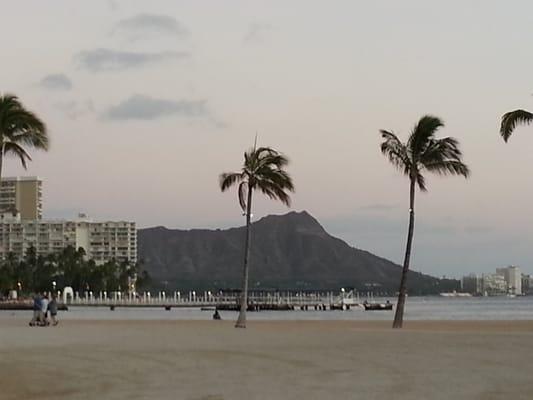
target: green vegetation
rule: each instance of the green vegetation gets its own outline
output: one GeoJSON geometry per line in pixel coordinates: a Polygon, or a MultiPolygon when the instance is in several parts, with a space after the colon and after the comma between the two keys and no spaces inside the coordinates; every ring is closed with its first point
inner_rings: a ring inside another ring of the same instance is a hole
{"type": "MultiPolygon", "coordinates": [[[[103,291],[111,292],[128,290],[128,283],[138,272],[138,266],[125,262],[118,263],[114,261],[110,261],[98,266],[93,260],[87,260],[85,252],[83,248],[76,249],[70,246],[58,253],[45,256],[37,256],[34,248],[29,248],[23,260],[17,260],[11,253],[0,265],[0,293],[4,294],[10,290],[16,289],[23,294],[29,294],[37,292],[59,290],[70,285],[75,292],[82,293],[86,291],[92,291],[96,293],[103,291]]],[[[144,270],[137,277],[136,288],[142,289],[149,284],[150,278],[144,270]]]]}
{"type": "Polygon", "coordinates": [[[500,129],[500,133],[503,138],[506,143],[517,125],[522,124],[529,125],[533,120],[533,114],[527,111],[518,109],[507,113],[503,115],[500,129]]]}
{"type": "Polygon", "coordinates": [[[288,206],[290,205],[290,198],[287,191],[294,191],[292,180],[288,173],[283,169],[288,163],[288,159],[283,155],[269,147],[262,147],[258,148],[254,147],[244,154],[244,163],[241,172],[224,173],[220,175],[220,187],[223,192],[238,182],[238,195],[239,203],[246,216],[246,231],[241,303],[239,316],[235,326],[241,328],[246,328],[246,314],[248,291],[249,261],[251,238],[252,196],[255,188],[272,199],[279,200],[288,206]]]}
{"type": "Polygon", "coordinates": [[[461,175],[468,178],[470,172],[468,167],[462,162],[462,154],[457,140],[450,137],[436,139],[435,135],[439,128],[443,127],[444,123],[437,117],[426,115],[420,119],[410,134],[407,143],[403,143],[394,133],[384,130],[380,131],[384,140],[381,146],[381,151],[395,167],[409,177],[410,189],[409,225],[405,255],[393,328],[401,328],[403,324],[404,307],[407,288],[406,284],[409,268],[414,228],[414,210],[416,186],[423,192],[427,190],[423,172],[429,172],[441,175],[461,175]]]}
{"type": "Polygon", "coordinates": [[[31,161],[31,157],[26,150],[27,147],[43,150],[48,150],[49,142],[46,126],[37,115],[26,109],[23,106],[16,96],[10,94],[0,95],[0,181],[1,181],[3,161],[4,155],[12,155],[19,158],[24,168],[27,166],[27,161],[31,161]]]}

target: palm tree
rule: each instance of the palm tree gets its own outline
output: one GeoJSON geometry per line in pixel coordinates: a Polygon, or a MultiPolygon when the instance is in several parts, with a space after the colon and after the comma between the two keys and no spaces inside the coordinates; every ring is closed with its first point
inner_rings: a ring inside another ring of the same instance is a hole
{"type": "Polygon", "coordinates": [[[248,279],[250,259],[252,199],[253,192],[256,188],[272,199],[278,200],[290,207],[290,198],[287,191],[294,191],[292,179],[283,168],[288,164],[288,159],[274,149],[267,147],[256,148],[255,146],[244,154],[244,163],[240,172],[221,173],[219,180],[221,191],[225,191],[233,185],[238,183],[238,196],[240,205],[246,215],[246,231],[242,287],[240,311],[235,327],[246,328],[246,313],[248,301],[248,279]]]}
{"type": "Polygon", "coordinates": [[[25,148],[30,147],[37,149],[48,150],[49,141],[46,126],[33,112],[27,110],[18,99],[16,96],[9,94],[0,95],[0,184],[2,175],[3,159],[5,155],[13,155],[19,158],[25,170],[27,166],[27,162],[32,160],[25,148]]]}
{"type": "Polygon", "coordinates": [[[503,138],[506,143],[518,124],[525,124],[529,125],[533,120],[533,114],[529,112],[524,110],[520,109],[505,113],[502,117],[501,125],[500,129],[500,133],[503,138]]]}
{"type": "Polygon", "coordinates": [[[409,177],[410,183],[409,225],[405,255],[402,272],[397,305],[393,324],[393,328],[401,328],[403,323],[403,317],[406,293],[406,282],[410,259],[414,227],[414,211],[416,186],[423,192],[427,191],[423,173],[427,171],[441,175],[461,175],[467,178],[470,172],[468,167],[462,161],[462,154],[459,148],[459,144],[456,139],[449,137],[439,139],[435,138],[436,131],[445,125],[438,117],[427,115],[421,118],[412,131],[406,143],[402,143],[394,133],[384,130],[379,130],[384,140],[381,146],[381,151],[393,165],[409,177]]]}

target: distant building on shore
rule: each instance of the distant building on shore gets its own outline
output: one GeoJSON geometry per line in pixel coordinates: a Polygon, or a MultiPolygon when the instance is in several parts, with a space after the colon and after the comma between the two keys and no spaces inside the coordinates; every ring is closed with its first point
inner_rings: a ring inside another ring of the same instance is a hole
{"type": "Polygon", "coordinates": [[[19,260],[23,258],[31,247],[35,248],[37,254],[42,256],[58,252],[67,247],[71,246],[77,249],[81,247],[85,250],[87,258],[94,260],[98,265],[114,259],[119,262],[126,261],[133,263],[137,263],[137,232],[135,222],[127,221],[93,221],[84,214],[79,214],[77,219],[71,220],[42,220],[41,193],[42,181],[34,176],[26,178],[3,178],[0,189],[0,259],[4,259],[11,253],[19,260]]]}
{"type": "Polygon", "coordinates": [[[522,287],[521,272],[519,267],[515,266],[510,266],[503,268],[497,268],[495,272],[504,276],[507,287],[507,293],[514,295],[522,295],[522,287]]]}
{"type": "Polygon", "coordinates": [[[482,280],[480,276],[476,274],[469,274],[471,275],[464,276],[461,281],[461,288],[462,292],[469,293],[475,295],[481,295],[483,292],[483,284],[482,280]]]}
{"type": "Polygon", "coordinates": [[[5,177],[1,179],[0,190],[0,212],[15,212],[19,213],[22,220],[37,220],[42,218],[42,181],[37,177],[5,177]]]}
{"type": "Polygon", "coordinates": [[[533,294],[533,276],[531,275],[522,274],[521,278],[522,290],[522,294],[529,295],[533,294]]]}
{"type": "Polygon", "coordinates": [[[76,249],[82,247],[85,251],[88,259],[93,259],[98,265],[113,259],[119,262],[126,261],[137,263],[137,234],[135,222],[123,221],[109,221],[95,222],[84,216],[76,220],[22,220],[19,214],[7,216],[3,213],[0,225],[0,258],[5,259],[9,253],[13,253],[17,259],[22,259],[30,247],[35,248],[37,254],[42,256],[58,252],[70,245],[76,249]]]}
{"type": "Polygon", "coordinates": [[[482,276],[482,294],[492,296],[497,295],[503,295],[507,294],[507,286],[504,275],[496,273],[483,273],[482,276]]]}
{"type": "MultiPolygon", "coordinates": [[[[524,294],[523,288],[525,280],[524,275],[522,275],[519,267],[515,266],[507,266],[509,267],[497,268],[495,273],[485,273],[480,276],[475,274],[472,274],[462,277],[462,291],[476,295],[487,295],[491,296],[496,295],[520,295],[524,294]]],[[[527,280],[528,288],[533,288],[533,279],[531,282],[527,280]]]]}

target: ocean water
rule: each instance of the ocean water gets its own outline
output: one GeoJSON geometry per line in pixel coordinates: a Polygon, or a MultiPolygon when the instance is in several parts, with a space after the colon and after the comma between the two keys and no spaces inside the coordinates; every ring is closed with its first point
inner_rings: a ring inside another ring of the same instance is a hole
{"type": "MultiPolygon", "coordinates": [[[[505,297],[449,298],[434,296],[430,297],[411,297],[407,299],[405,315],[405,320],[533,320],[533,296],[511,298],[505,297]]],[[[122,308],[118,307],[113,311],[106,307],[70,307],[69,311],[59,312],[59,318],[65,320],[91,320],[95,319],[104,320],[211,320],[213,311],[203,311],[198,308],[172,308],[169,312],[162,308],[122,308]]],[[[357,308],[347,311],[270,311],[248,312],[248,320],[393,320],[394,311],[367,311],[357,308]]],[[[0,311],[0,324],[2,319],[11,318],[31,319],[32,311],[0,311]]],[[[238,313],[229,311],[220,311],[222,319],[235,319],[238,313]]],[[[395,299],[389,298],[382,298],[375,301],[382,302],[388,300],[395,304],[395,299]]]]}

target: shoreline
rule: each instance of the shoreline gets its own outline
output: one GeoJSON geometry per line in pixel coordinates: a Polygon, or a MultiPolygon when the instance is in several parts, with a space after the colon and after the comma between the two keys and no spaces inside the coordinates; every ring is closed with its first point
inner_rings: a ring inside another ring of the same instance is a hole
{"type": "MultiPolygon", "coordinates": [[[[345,329],[365,331],[392,331],[399,332],[403,331],[416,332],[492,332],[502,333],[523,332],[533,332],[533,319],[529,320],[404,320],[403,329],[392,329],[392,317],[391,320],[290,320],[283,319],[253,320],[247,320],[248,330],[295,329],[301,330],[310,329],[345,329]]],[[[61,326],[78,327],[89,326],[132,326],[145,328],[147,326],[157,326],[178,327],[183,326],[212,328],[225,327],[233,327],[236,319],[227,318],[221,321],[193,319],[124,319],[72,318],[70,319],[60,319],[61,326]]],[[[28,326],[27,320],[19,317],[7,317],[2,319],[2,329],[28,326]]]]}

